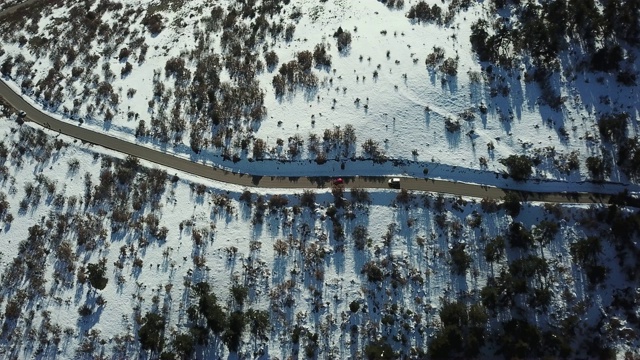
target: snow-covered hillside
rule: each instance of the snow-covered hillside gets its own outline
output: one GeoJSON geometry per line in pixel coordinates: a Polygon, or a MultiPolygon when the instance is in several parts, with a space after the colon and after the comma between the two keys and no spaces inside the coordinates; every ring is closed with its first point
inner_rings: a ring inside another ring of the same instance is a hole
{"type": "Polygon", "coordinates": [[[637,353],[637,228],[631,224],[637,217],[631,209],[548,205],[508,201],[503,207],[490,200],[451,198],[433,194],[387,191],[369,192],[339,188],[294,194],[270,189],[244,189],[213,183],[201,184],[200,180],[101,150],[74,143],[72,139],[14,123],[13,118],[0,121],[2,172],[0,192],[2,209],[0,318],[3,323],[0,350],[5,358],[91,358],[156,357],[162,349],[167,359],[179,355],[207,358],[229,354],[229,348],[238,348],[238,358],[287,358],[291,356],[327,358],[376,358],[390,346],[396,356],[423,357],[426,351],[465,351],[466,356],[491,356],[499,348],[508,356],[521,354],[522,340],[538,354],[581,356],[637,353]],[[446,331],[463,331],[464,345],[446,343],[446,331]],[[467,313],[471,320],[452,326],[450,320],[467,313]],[[528,331],[540,337],[519,338],[528,331]]]}
{"type": "MultiPolygon", "coordinates": [[[[352,358],[624,358],[640,357],[638,273],[640,214],[636,208],[614,205],[558,205],[526,202],[513,192],[504,199],[476,199],[390,189],[370,191],[335,186],[330,189],[297,190],[250,188],[212,182],[86,144],[28,123],[19,125],[16,110],[0,107],[0,358],[38,358],[352,358]]],[[[406,175],[435,177],[509,188],[572,192],[602,186],[606,193],[638,189],[640,146],[637,136],[637,45],[640,41],[637,1],[303,0],[121,0],[34,0],[7,17],[0,14],[0,74],[11,87],[55,117],[199,162],[266,176],[406,175]],[[508,170],[511,175],[550,181],[515,181],[496,174],[508,170]]]]}
{"type": "MultiPolygon", "coordinates": [[[[310,159],[319,162],[359,158],[404,159],[453,167],[502,172],[506,167],[498,161],[519,153],[534,159],[535,177],[576,181],[594,176],[627,183],[627,176],[618,168],[617,151],[602,137],[597,124],[603,115],[623,113],[628,116],[623,129],[630,138],[636,135],[637,86],[616,82],[616,73],[592,72],[583,64],[590,60],[571,38],[550,69],[540,68],[531,54],[508,54],[511,65],[502,67],[480,61],[470,42],[473,25],[482,20],[508,19],[517,25],[520,8],[511,4],[501,10],[495,10],[497,2],[427,1],[431,9],[440,8],[439,18],[429,10],[430,22],[407,18],[420,1],[379,1],[369,0],[209,2],[205,1],[154,0],[103,1],[86,8],[80,2],[59,0],[32,6],[3,25],[1,58],[5,79],[59,116],[111,134],[199,160],[248,167],[250,159],[310,159]],[[594,157],[593,167],[587,166],[588,157],[594,157]],[[591,168],[605,169],[594,175],[591,168]]],[[[636,47],[625,47],[619,69],[629,76],[636,73],[636,47]]],[[[328,173],[335,169],[324,165],[320,170],[328,173]]]]}

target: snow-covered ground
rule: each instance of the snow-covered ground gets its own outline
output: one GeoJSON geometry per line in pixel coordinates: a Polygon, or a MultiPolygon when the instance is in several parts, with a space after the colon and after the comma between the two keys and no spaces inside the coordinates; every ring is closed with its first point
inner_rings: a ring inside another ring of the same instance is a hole
{"type": "MultiPolygon", "coordinates": [[[[118,10],[107,9],[100,20],[114,29],[108,42],[95,38],[88,48],[100,58],[94,65],[86,65],[79,53],[74,61],[59,50],[45,57],[52,49],[65,49],[60,44],[46,42],[36,50],[35,44],[20,45],[19,37],[51,39],[62,31],[61,43],[72,37],[55,20],[68,16],[68,9],[62,6],[40,16],[35,34],[22,30],[4,34],[2,61],[22,55],[20,64],[33,63],[24,74],[17,63],[8,79],[17,90],[28,77],[35,84],[47,77],[56,60],[70,61],[58,69],[60,75],[46,109],[71,121],[82,117],[85,126],[181,155],[234,168],[256,166],[245,161],[253,155],[239,146],[242,140],[263,139],[271,153],[265,157],[279,159],[315,159],[308,149],[310,133],[322,138],[324,130],[353,125],[357,138],[352,157],[364,155],[361,146],[368,138],[378,142],[387,157],[452,168],[501,172],[506,169],[498,160],[513,154],[554,154],[537,166],[535,178],[580,181],[588,177],[585,158],[599,155],[609,147],[601,143],[596,120],[600,113],[623,110],[631,115],[629,137],[635,136],[638,95],[635,89],[616,84],[614,75],[587,72],[573,68],[571,54],[566,54],[568,67],[553,80],[565,102],[558,112],[540,104],[540,90],[537,84],[524,82],[525,67],[486,72],[469,46],[470,25],[479,18],[491,18],[488,2],[474,2],[468,10],[460,9],[447,25],[417,23],[406,18],[407,9],[418,1],[406,1],[402,10],[390,9],[381,2],[369,0],[347,1],[293,1],[268,21],[296,27],[291,40],[267,37],[253,52],[262,61],[265,50],[273,50],[280,60],[275,69],[258,72],[256,78],[263,93],[266,115],[262,121],[241,124],[227,142],[227,150],[206,146],[200,154],[192,153],[188,130],[198,119],[190,115],[183,99],[179,117],[186,119],[186,129],[177,141],[164,144],[144,136],[135,137],[141,119],[149,126],[153,119],[175,117],[176,99],[170,90],[177,91],[173,77],[165,77],[165,63],[174,56],[186,59],[186,67],[193,74],[197,65],[192,53],[205,36],[209,53],[226,54],[221,47],[221,31],[206,31],[204,23],[213,5],[203,1],[188,2],[131,0],[118,10]],[[327,44],[332,63],[330,67],[315,67],[310,71],[318,77],[318,88],[289,92],[281,97],[275,96],[272,80],[280,65],[294,59],[296,53],[314,48],[319,43],[327,44]],[[439,69],[440,59],[432,69],[424,63],[435,47],[441,48],[445,57],[457,60],[457,76],[448,76],[439,69]],[[153,36],[141,23],[146,8],[162,13],[165,29],[153,36]],[[119,99],[112,109],[96,98],[96,85],[106,79],[119,99]],[[352,33],[352,43],[346,51],[339,51],[333,34],[339,27],[352,33]],[[577,154],[581,169],[565,173],[560,168],[573,151],[577,154]],[[288,153],[288,140],[297,133],[305,143],[296,157],[288,153]],[[461,121],[461,131],[451,133],[445,130],[446,118],[461,121]],[[141,40],[148,48],[142,62],[138,50],[131,47],[134,40],[141,40]],[[219,160],[224,152],[239,156],[240,164],[219,160]],[[164,96],[154,96],[155,79],[164,84],[164,96]],[[120,71],[128,61],[133,64],[130,74],[121,76],[120,71]],[[130,55],[120,58],[119,50],[126,47],[133,48],[130,55]],[[74,67],[83,69],[83,74],[75,77],[71,74],[74,67]],[[107,109],[112,112],[113,120],[105,121],[107,109]],[[487,143],[494,143],[495,150],[487,151],[487,143]],[[108,48],[110,57],[100,57],[108,48]],[[130,88],[136,92],[128,97],[130,88]],[[486,114],[479,110],[485,105],[486,114]]],[[[271,164],[257,170],[286,175],[317,171],[298,167],[276,167],[271,164]]],[[[609,181],[628,182],[626,176],[618,171],[614,163],[609,181]]],[[[41,103],[45,94],[35,95],[33,86],[25,95],[41,103]]],[[[224,68],[220,74],[221,81],[235,82],[224,68]]],[[[392,173],[402,174],[404,169],[395,167],[392,173]]],[[[320,167],[317,172],[330,172],[329,167],[320,167]]],[[[250,26],[252,18],[238,21],[250,26]]],[[[427,2],[447,7],[438,1],[427,2]]],[[[336,151],[329,151],[329,161],[336,151]]]]}
{"type": "MultiPolygon", "coordinates": [[[[519,315],[503,312],[488,321],[486,329],[500,333],[499,322],[521,317],[544,329],[553,329],[577,314],[576,336],[570,344],[574,355],[588,355],[582,341],[592,341],[595,329],[603,333],[603,345],[613,346],[621,355],[626,351],[638,354],[637,330],[612,303],[613,294],[633,285],[618,265],[611,235],[604,236],[599,262],[608,268],[605,283],[592,286],[570,252],[571,244],[584,237],[609,233],[608,226],[592,221],[600,209],[583,206],[548,206],[527,202],[518,217],[507,216],[503,210],[485,213],[478,199],[457,199],[413,192],[406,203],[395,191],[370,192],[370,204],[348,204],[354,199],[345,191],[346,208],[338,208],[334,221],[327,215],[339,200],[329,190],[315,191],[315,210],[304,206],[300,195],[281,190],[251,189],[250,204],[240,199],[247,189],[210,182],[198,190],[200,179],[177,173],[178,179],[171,180],[173,171],[159,183],[165,188],[137,211],[131,206],[152,176],[141,167],[132,183],[121,184],[113,177],[114,187],[103,200],[96,200],[106,178],[104,172],[120,155],[103,149],[92,149],[61,136],[2,120],[0,124],[2,143],[8,151],[0,191],[6,200],[1,241],[2,305],[2,356],[7,358],[90,357],[100,354],[109,358],[145,356],[136,338],[141,324],[135,321],[149,312],[160,312],[166,321],[164,334],[167,351],[175,335],[186,333],[193,323],[188,320],[187,309],[199,300],[187,285],[207,281],[225,310],[238,309],[229,292],[234,283],[248,287],[248,297],[242,308],[268,311],[271,328],[264,339],[255,338],[247,329],[239,354],[241,358],[267,357],[284,358],[308,351],[320,358],[362,358],[365,345],[382,338],[397,352],[418,358],[440,326],[438,311],[444,302],[462,299],[472,304],[480,301],[480,290],[508,264],[532,254],[545,259],[550,271],[540,280],[553,293],[548,308],[533,307],[519,315]],[[489,242],[505,231],[515,219],[529,229],[546,219],[559,224],[559,230],[548,245],[525,251],[507,245],[506,256],[490,264],[483,255],[489,242]],[[103,290],[93,290],[88,281],[80,284],[78,273],[105,258],[107,284],[103,290]],[[461,277],[452,270],[450,249],[463,243],[472,263],[461,277]],[[157,228],[167,228],[166,240],[158,240],[151,229],[153,215],[158,219],[157,228]],[[282,194],[289,204],[281,208],[267,206],[275,194],[282,194]],[[67,242],[76,257],[71,263],[65,263],[62,244],[67,242]],[[379,268],[384,275],[380,281],[368,279],[370,265],[379,268]],[[79,230],[93,219],[95,232],[81,235],[79,230]],[[354,230],[367,229],[359,249],[354,230]],[[18,315],[10,315],[9,304],[18,301],[18,315]],[[257,215],[260,201],[266,202],[264,216],[257,215]],[[118,220],[116,212],[130,211],[125,220],[118,220]],[[299,344],[292,343],[292,333],[301,333],[299,344]],[[349,309],[354,301],[360,305],[355,313],[349,309]],[[89,307],[85,315],[78,314],[83,305],[89,307]],[[35,283],[44,278],[41,293],[35,283]],[[87,176],[91,182],[87,198],[87,176]],[[60,227],[66,216],[67,227],[60,227]]],[[[217,337],[208,347],[197,347],[198,358],[229,354],[217,337]]],[[[491,344],[482,354],[493,354],[491,344]]],[[[525,303],[523,294],[515,301],[525,303]]]]}

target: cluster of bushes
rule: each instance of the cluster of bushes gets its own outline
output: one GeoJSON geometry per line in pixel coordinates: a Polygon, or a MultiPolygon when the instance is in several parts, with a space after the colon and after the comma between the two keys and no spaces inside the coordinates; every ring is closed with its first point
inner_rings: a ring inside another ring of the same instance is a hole
{"type": "Polygon", "coordinates": [[[333,35],[336,39],[336,40],[338,51],[343,52],[348,50],[351,44],[352,38],[351,34],[348,30],[344,30],[340,26],[335,33],[333,35]]]}
{"type": "Polygon", "coordinates": [[[482,18],[472,25],[471,44],[481,61],[489,61],[503,65],[510,65],[516,54],[529,53],[537,64],[551,64],[560,52],[568,46],[567,38],[583,44],[591,54],[591,65],[594,70],[607,71],[617,69],[622,53],[617,45],[608,45],[609,41],[604,41],[601,48],[597,49],[598,39],[604,38],[614,43],[622,41],[636,45],[640,40],[640,25],[637,20],[637,5],[617,0],[607,1],[601,11],[594,1],[575,2],[571,1],[553,1],[542,3],[509,2],[505,0],[494,1],[495,8],[499,9],[509,6],[517,17],[516,26],[508,26],[505,22],[497,21],[493,29],[489,28],[489,23],[482,18]],[[488,34],[492,29],[493,35],[488,34]]]}
{"type": "Polygon", "coordinates": [[[362,145],[363,153],[370,158],[375,162],[381,163],[386,161],[386,156],[384,150],[380,146],[380,144],[372,139],[367,139],[362,145]]]}
{"type": "Polygon", "coordinates": [[[203,345],[208,343],[212,334],[222,340],[231,352],[236,352],[240,349],[244,332],[248,327],[251,334],[261,341],[266,339],[266,334],[271,328],[268,311],[250,309],[243,311],[244,302],[248,294],[245,287],[234,285],[230,291],[236,304],[233,309],[228,310],[218,303],[218,299],[214,292],[207,283],[202,282],[191,286],[197,298],[197,305],[191,305],[187,310],[189,322],[189,333],[183,335],[179,344],[191,344],[191,346],[184,346],[185,350],[189,350],[186,356],[192,356],[193,350],[193,345],[203,345]]]}
{"type": "Polygon", "coordinates": [[[499,160],[500,163],[507,167],[509,175],[516,181],[524,181],[531,177],[533,170],[533,161],[524,155],[510,155],[509,157],[505,158],[499,160]]]}
{"type": "Polygon", "coordinates": [[[335,153],[337,159],[341,158],[346,159],[350,159],[355,157],[355,146],[357,138],[355,132],[355,128],[350,124],[346,124],[344,127],[336,126],[332,129],[324,129],[321,140],[316,134],[310,134],[308,140],[308,145],[307,147],[310,153],[316,155],[316,162],[321,164],[327,161],[327,154],[335,153]]]}
{"type": "MultiPolygon", "coordinates": [[[[638,178],[640,175],[640,143],[637,137],[631,138],[627,137],[627,124],[630,119],[630,115],[625,112],[600,115],[598,122],[599,131],[603,139],[616,145],[617,157],[617,164],[630,178],[638,178]]],[[[601,159],[592,157],[587,159],[587,167],[596,180],[601,179],[610,171],[608,165],[601,159]]]]}
{"type": "Polygon", "coordinates": [[[275,75],[272,81],[276,96],[282,96],[288,91],[295,91],[296,87],[315,88],[318,84],[318,79],[316,75],[311,72],[313,56],[310,51],[304,51],[297,54],[297,60],[292,60],[287,63],[282,64],[279,69],[279,74],[275,75]]]}
{"type": "Polygon", "coordinates": [[[485,330],[488,319],[487,311],[481,304],[475,304],[468,306],[461,301],[451,302],[445,301],[442,305],[441,309],[439,313],[441,325],[437,330],[434,335],[428,346],[428,355],[434,359],[461,357],[471,358],[476,357],[480,354],[480,350],[485,342],[485,330]]]}
{"type": "Polygon", "coordinates": [[[623,113],[602,114],[598,120],[598,128],[601,135],[605,140],[615,143],[621,143],[626,139],[627,127],[627,123],[630,118],[629,114],[622,112],[623,113]]]}
{"type": "Polygon", "coordinates": [[[160,33],[164,29],[163,16],[157,13],[150,14],[152,13],[147,13],[143,19],[142,19],[141,23],[146,26],[148,30],[152,35],[156,35],[160,33]]]}
{"type": "Polygon", "coordinates": [[[412,5],[407,15],[408,18],[424,22],[431,22],[441,24],[443,21],[443,10],[439,6],[435,4],[430,7],[425,1],[421,1],[416,4],[412,5]]]}

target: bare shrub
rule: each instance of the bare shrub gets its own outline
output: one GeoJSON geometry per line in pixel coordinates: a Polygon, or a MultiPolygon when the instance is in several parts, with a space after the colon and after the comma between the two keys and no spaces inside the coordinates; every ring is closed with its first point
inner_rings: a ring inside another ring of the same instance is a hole
{"type": "Polygon", "coordinates": [[[264,56],[266,64],[270,72],[271,71],[272,71],[278,63],[279,59],[276,53],[272,50],[265,53],[264,56]]]}
{"type": "Polygon", "coordinates": [[[121,49],[118,56],[119,61],[122,61],[128,57],[129,57],[130,53],[130,50],[127,48],[125,47],[121,49]]]}
{"type": "Polygon", "coordinates": [[[337,31],[333,34],[336,39],[337,43],[338,51],[342,52],[347,50],[350,47],[352,39],[351,33],[349,31],[343,30],[340,26],[337,31]]]}
{"type": "Polygon", "coordinates": [[[313,58],[313,54],[309,51],[305,50],[298,53],[297,54],[297,58],[298,64],[301,70],[306,72],[310,70],[312,66],[314,57],[313,58]]]}
{"type": "Polygon", "coordinates": [[[328,53],[327,45],[324,44],[324,43],[320,43],[315,46],[313,56],[316,66],[322,66],[327,67],[331,66],[331,57],[328,53]]]}
{"type": "Polygon", "coordinates": [[[310,208],[314,208],[315,206],[316,195],[314,194],[316,193],[311,190],[304,190],[303,193],[300,198],[300,202],[301,206],[304,206],[310,208]]]}
{"type": "Polygon", "coordinates": [[[147,13],[142,20],[142,24],[146,26],[149,32],[153,35],[159,34],[164,28],[163,19],[161,15],[157,13],[153,14],[147,13]]]}

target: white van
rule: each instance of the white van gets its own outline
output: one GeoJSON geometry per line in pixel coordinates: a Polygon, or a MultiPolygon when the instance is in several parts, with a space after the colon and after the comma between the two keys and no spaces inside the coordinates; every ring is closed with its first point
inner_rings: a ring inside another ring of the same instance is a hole
{"type": "Polygon", "coordinates": [[[399,188],[400,186],[400,178],[392,178],[388,180],[388,186],[394,188],[399,188]]]}

